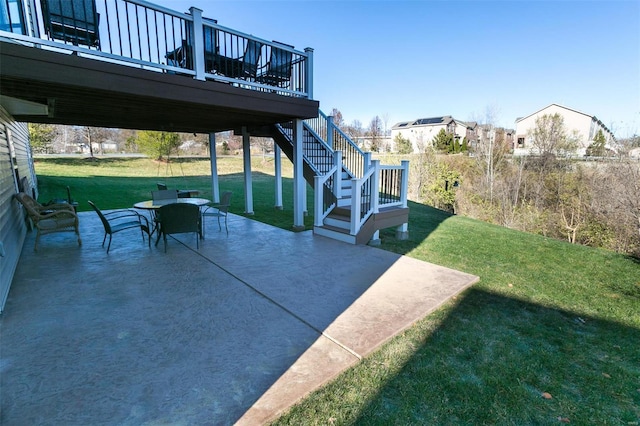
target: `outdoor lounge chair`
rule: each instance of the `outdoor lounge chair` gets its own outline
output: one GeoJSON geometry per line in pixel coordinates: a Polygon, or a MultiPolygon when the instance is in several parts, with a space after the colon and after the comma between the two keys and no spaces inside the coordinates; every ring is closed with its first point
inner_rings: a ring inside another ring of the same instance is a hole
{"type": "MultiPolygon", "coordinates": [[[[200,209],[197,205],[185,203],[175,203],[162,206],[158,211],[159,233],[163,236],[165,253],[167,248],[167,235],[182,233],[197,233],[197,247],[199,250],[199,239],[202,238],[200,209]]],[[[159,237],[156,241],[156,245],[159,243],[159,237]]]]}
{"type": "Polygon", "coordinates": [[[45,206],[41,204],[24,192],[20,192],[14,196],[25,208],[29,217],[37,231],[34,251],[37,251],[40,238],[41,235],[58,232],[75,232],[79,246],[82,244],[79,229],[79,220],[72,206],[67,203],[61,204],[52,204],[45,206]]]}
{"type": "Polygon", "coordinates": [[[45,30],[49,37],[54,40],[61,40],[66,42],[70,42],[74,45],[84,45],[99,48],[100,46],[98,26],[99,28],[99,15],[96,10],[96,5],[94,0],[41,0],[45,30]]]}
{"type": "MultiPolygon", "coordinates": [[[[286,50],[271,46],[270,60],[265,67],[265,71],[257,75],[256,80],[258,82],[274,86],[287,87],[290,82],[292,71],[292,62],[293,52],[289,50],[286,50]]],[[[293,47],[282,43],[278,43],[284,46],[291,48],[293,47]]]]}
{"type": "Polygon", "coordinates": [[[148,244],[150,248],[150,237],[149,224],[146,217],[131,209],[123,209],[111,211],[104,213],[91,201],[88,202],[98,215],[103,225],[105,232],[102,244],[103,248],[108,234],[109,236],[109,241],[107,249],[107,255],[109,252],[113,234],[128,229],[139,228],[144,242],[144,235],[146,232],[149,242],[148,244]]]}
{"type": "Polygon", "coordinates": [[[228,235],[227,218],[228,212],[230,205],[231,201],[232,193],[231,191],[225,191],[222,195],[221,200],[219,204],[213,204],[208,206],[204,208],[202,212],[203,220],[203,235],[204,233],[204,218],[207,216],[213,217],[217,217],[218,221],[219,229],[221,232],[221,218],[224,216],[225,228],[228,235]]]}

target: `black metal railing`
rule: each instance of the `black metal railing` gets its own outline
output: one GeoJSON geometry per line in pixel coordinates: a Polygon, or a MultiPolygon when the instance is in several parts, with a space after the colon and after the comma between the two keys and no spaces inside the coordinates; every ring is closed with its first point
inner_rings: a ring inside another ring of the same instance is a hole
{"type": "Polygon", "coordinates": [[[30,42],[43,48],[62,48],[78,52],[84,56],[136,66],[155,71],[181,74],[202,80],[222,81],[242,88],[275,93],[287,96],[312,98],[312,48],[302,52],[287,44],[262,39],[219,25],[216,20],[203,17],[201,10],[192,7],[188,13],[182,13],[141,0],[0,0],[0,35],[30,42]]]}

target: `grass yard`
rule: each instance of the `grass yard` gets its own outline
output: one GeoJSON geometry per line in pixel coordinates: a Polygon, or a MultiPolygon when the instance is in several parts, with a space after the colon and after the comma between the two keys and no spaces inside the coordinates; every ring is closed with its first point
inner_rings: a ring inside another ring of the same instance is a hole
{"type": "MultiPolygon", "coordinates": [[[[391,341],[369,357],[299,403],[277,421],[275,425],[397,425],[454,424],[555,425],[559,424],[640,425],[640,261],[626,256],[536,236],[445,213],[418,203],[410,203],[409,241],[395,241],[393,229],[381,233],[383,249],[481,276],[480,282],[391,341]]],[[[63,196],[65,185],[69,185],[82,210],[88,210],[86,199],[96,201],[101,208],[129,207],[136,201],[149,198],[156,181],[166,181],[170,187],[200,189],[204,197],[210,197],[208,160],[184,160],[172,165],[172,177],[148,159],[106,159],[93,162],[65,159],[38,160],[36,164],[42,200],[63,196]]],[[[290,230],[293,221],[290,164],[285,160],[284,211],[273,210],[273,168],[270,162],[254,159],[253,183],[255,219],[290,230]]],[[[221,190],[234,190],[233,213],[243,214],[243,182],[240,158],[221,158],[218,163],[221,190]]]]}
{"type": "MultiPolygon", "coordinates": [[[[212,199],[210,161],[206,158],[174,158],[167,164],[143,158],[128,158],[110,157],[93,160],[77,157],[63,158],[37,158],[35,165],[39,189],[39,202],[46,202],[55,198],[66,198],[66,186],[70,187],[73,198],[79,202],[79,211],[91,211],[87,200],[91,200],[102,210],[132,207],[135,202],[151,199],[151,191],[157,190],[156,182],[164,182],[172,189],[196,189],[200,191],[200,197],[212,199]]],[[[293,175],[291,163],[286,159],[282,161],[283,191],[283,210],[275,210],[274,164],[272,158],[253,157],[252,162],[254,212],[253,219],[285,229],[293,229],[293,175]]],[[[223,157],[218,159],[219,191],[230,190],[234,193],[230,211],[235,214],[243,215],[245,211],[243,165],[241,157],[223,157]]],[[[312,229],[313,193],[309,186],[308,206],[309,216],[305,217],[305,228],[312,229]]]]}

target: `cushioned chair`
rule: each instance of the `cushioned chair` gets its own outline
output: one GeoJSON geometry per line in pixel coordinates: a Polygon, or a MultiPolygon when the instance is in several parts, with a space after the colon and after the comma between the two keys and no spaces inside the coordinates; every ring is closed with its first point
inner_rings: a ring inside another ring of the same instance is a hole
{"type": "Polygon", "coordinates": [[[105,233],[102,244],[103,248],[108,234],[109,236],[109,241],[107,249],[107,253],[109,253],[111,243],[113,234],[128,229],[132,229],[139,228],[144,242],[144,234],[146,233],[149,241],[148,244],[150,248],[150,235],[149,226],[147,218],[135,211],[130,209],[123,209],[115,210],[104,213],[91,201],[87,201],[98,215],[103,225],[105,233]]]}
{"type": "Polygon", "coordinates": [[[228,235],[227,219],[228,211],[230,207],[232,192],[230,191],[224,191],[221,197],[221,200],[219,204],[214,204],[206,206],[202,211],[203,221],[203,235],[204,233],[204,218],[208,216],[213,217],[217,217],[220,231],[221,231],[221,218],[224,218],[226,232],[228,235]]]}
{"type": "MultiPolygon", "coordinates": [[[[183,233],[196,233],[198,237],[196,240],[198,250],[199,248],[199,239],[202,238],[200,209],[197,205],[186,203],[175,203],[162,206],[158,211],[159,232],[162,236],[164,241],[164,248],[166,253],[167,243],[167,235],[183,233]]],[[[156,245],[159,243],[159,237],[156,241],[156,245]]]]}
{"type": "Polygon", "coordinates": [[[37,231],[34,250],[37,251],[39,242],[41,235],[58,232],[74,232],[77,236],[78,245],[82,245],[79,229],[79,220],[72,206],[67,203],[59,204],[42,205],[30,196],[22,191],[14,196],[24,207],[28,215],[37,231]]]}

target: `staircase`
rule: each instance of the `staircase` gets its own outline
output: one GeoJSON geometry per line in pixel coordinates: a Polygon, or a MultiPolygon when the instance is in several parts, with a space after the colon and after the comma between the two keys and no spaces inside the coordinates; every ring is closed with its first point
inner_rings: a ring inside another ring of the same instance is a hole
{"type": "MultiPolygon", "coordinates": [[[[362,152],[353,141],[332,122],[331,118],[320,112],[318,119],[304,120],[302,137],[303,157],[303,174],[306,180],[314,189],[314,233],[353,244],[367,244],[381,229],[398,226],[397,236],[401,238],[406,237],[409,210],[407,204],[408,161],[403,161],[401,166],[381,166],[377,160],[371,160],[371,154],[362,152]]],[[[265,130],[292,162],[294,142],[293,122],[276,124],[265,130]]]]}

